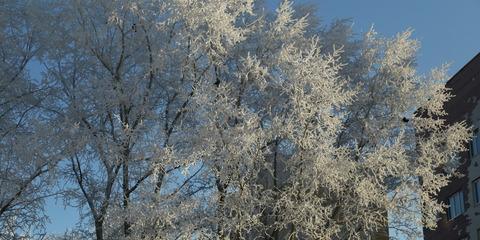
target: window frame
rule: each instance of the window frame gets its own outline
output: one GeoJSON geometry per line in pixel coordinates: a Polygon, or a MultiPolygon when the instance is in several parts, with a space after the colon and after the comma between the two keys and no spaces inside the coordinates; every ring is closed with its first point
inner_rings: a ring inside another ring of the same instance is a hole
{"type": "Polygon", "coordinates": [[[465,211],[465,201],[463,189],[455,192],[448,197],[448,201],[447,218],[448,220],[452,220],[458,217],[464,213],[465,211]],[[457,202],[459,202],[458,206],[457,202]]]}
{"type": "Polygon", "coordinates": [[[479,177],[472,181],[472,188],[473,202],[475,206],[480,204],[480,177],[479,177]]]}
{"type": "Polygon", "coordinates": [[[480,151],[480,136],[478,128],[473,131],[473,135],[471,140],[469,143],[469,154],[471,158],[475,157],[475,156],[479,155],[480,151]]]}

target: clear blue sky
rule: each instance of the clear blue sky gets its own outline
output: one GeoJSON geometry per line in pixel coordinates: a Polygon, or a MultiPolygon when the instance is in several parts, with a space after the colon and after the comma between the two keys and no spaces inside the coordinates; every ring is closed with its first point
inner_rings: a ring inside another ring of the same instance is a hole
{"type": "MultiPolygon", "coordinates": [[[[410,28],[414,28],[414,37],[422,42],[418,60],[418,69],[420,73],[426,73],[433,67],[446,63],[451,63],[449,74],[453,75],[474,56],[480,51],[480,32],[477,27],[480,20],[480,0],[404,0],[400,1],[388,0],[303,0],[297,2],[308,2],[318,4],[319,8],[318,14],[327,24],[334,19],[349,18],[353,19],[354,29],[357,33],[366,32],[373,24],[377,32],[384,36],[393,36],[398,32],[410,28]]],[[[70,209],[65,211],[61,207],[55,207],[55,201],[48,201],[47,208],[52,221],[48,226],[47,232],[61,233],[68,227],[72,228],[78,216],[74,210],[70,209]]],[[[269,6],[274,6],[279,0],[266,0],[269,6]]]]}
{"type": "Polygon", "coordinates": [[[385,36],[393,36],[398,32],[410,28],[414,29],[414,38],[420,40],[421,44],[418,60],[418,70],[422,73],[428,72],[432,67],[439,66],[444,63],[451,63],[449,74],[454,74],[480,51],[480,32],[477,25],[480,21],[480,0],[403,0],[399,1],[389,0],[317,0],[304,0],[300,2],[311,2],[319,5],[319,16],[323,18],[325,23],[337,18],[352,18],[356,32],[366,32],[372,24],[379,33],[385,36]]]}

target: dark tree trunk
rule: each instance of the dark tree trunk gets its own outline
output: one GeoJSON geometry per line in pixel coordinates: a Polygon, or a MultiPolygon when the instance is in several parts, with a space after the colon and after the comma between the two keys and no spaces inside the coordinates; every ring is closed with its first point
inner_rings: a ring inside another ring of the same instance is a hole
{"type": "Polygon", "coordinates": [[[105,239],[103,237],[103,220],[97,219],[95,219],[95,230],[96,238],[97,240],[101,240],[105,239]]]}

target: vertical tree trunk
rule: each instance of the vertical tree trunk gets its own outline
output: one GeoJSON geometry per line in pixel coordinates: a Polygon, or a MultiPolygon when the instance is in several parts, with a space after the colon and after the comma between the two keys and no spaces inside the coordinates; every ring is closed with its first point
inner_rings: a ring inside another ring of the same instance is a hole
{"type": "Polygon", "coordinates": [[[103,240],[103,220],[99,219],[95,219],[95,229],[96,239],[99,240],[103,240]]]}
{"type": "MultiPolygon", "coordinates": [[[[124,180],[127,179],[128,179],[128,166],[127,168],[124,164],[123,171],[123,179],[124,177],[123,184],[124,191],[123,198],[123,207],[125,212],[128,212],[129,202],[129,198],[130,194],[128,192],[128,180],[124,180]]],[[[130,232],[130,224],[128,220],[128,216],[125,216],[124,219],[123,227],[123,231],[125,236],[128,236],[130,232]]]]}
{"type": "MultiPolygon", "coordinates": [[[[128,215],[129,199],[130,195],[129,182],[129,154],[130,156],[129,146],[128,142],[124,144],[124,151],[123,155],[124,159],[123,164],[123,180],[122,184],[123,194],[123,204],[124,212],[128,215]]],[[[131,225],[128,219],[128,216],[124,216],[123,231],[125,237],[126,237],[131,234],[130,233],[130,229],[131,225]]]]}
{"type": "MultiPolygon", "coordinates": [[[[279,184],[278,180],[279,176],[278,170],[279,172],[278,165],[278,147],[279,141],[280,140],[276,139],[274,144],[273,167],[273,185],[274,197],[274,201],[278,201],[278,192],[279,184]]],[[[273,228],[273,232],[271,236],[271,239],[276,240],[280,239],[279,238],[279,230],[273,228]]],[[[274,208],[272,211],[273,219],[273,220],[275,224],[278,220],[278,214],[274,208]]]]}
{"type": "MultiPolygon", "coordinates": [[[[224,214],[225,199],[226,193],[226,189],[227,185],[221,182],[222,181],[218,178],[217,177],[216,183],[217,189],[219,193],[218,205],[217,214],[224,214]]],[[[217,231],[217,237],[220,239],[226,239],[226,233],[224,232],[223,225],[224,224],[223,221],[219,221],[221,222],[218,222],[217,231]]],[[[222,219],[222,217],[219,218],[222,219]]]]}

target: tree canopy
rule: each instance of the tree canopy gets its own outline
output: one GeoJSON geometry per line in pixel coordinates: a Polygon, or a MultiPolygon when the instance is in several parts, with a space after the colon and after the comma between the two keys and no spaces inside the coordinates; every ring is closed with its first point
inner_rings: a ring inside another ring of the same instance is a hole
{"type": "MultiPolygon", "coordinates": [[[[381,37],[373,29],[359,35],[354,34],[348,21],[340,20],[324,26],[316,16],[314,9],[284,1],[272,13],[260,1],[246,0],[148,0],[142,1],[112,0],[52,0],[30,1],[7,0],[0,3],[0,208],[0,238],[41,238],[44,219],[43,199],[51,194],[82,212],[78,228],[63,237],[70,239],[367,239],[388,227],[387,214],[393,214],[429,228],[435,228],[437,215],[446,207],[436,200],[436,195],[454,173],[458,155],[470,135],[465,123],[446,124],[443,105],[451,97],[445,87],[446,71],[444,65],[424,76],[415,71],[418,46],[409,29],[390,38],[381,37]],[[40,80],[29,76],[29,63],[41,66],[42,74],[40,80]],[[405,208],[405,202],[418,202],[418,208],[405,208]]],[[[411,238],[419,234],[418,228],[400,228],[411,238]]]]}

